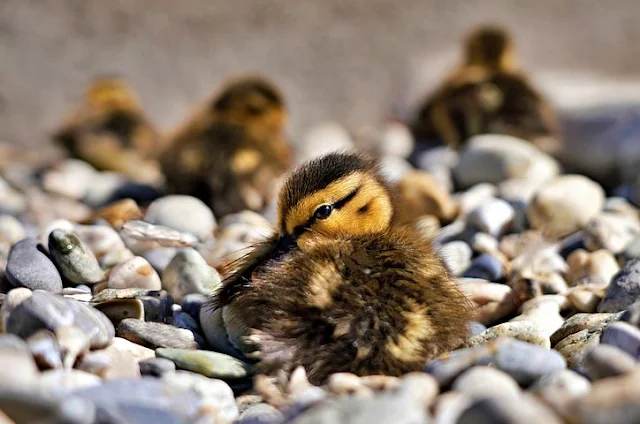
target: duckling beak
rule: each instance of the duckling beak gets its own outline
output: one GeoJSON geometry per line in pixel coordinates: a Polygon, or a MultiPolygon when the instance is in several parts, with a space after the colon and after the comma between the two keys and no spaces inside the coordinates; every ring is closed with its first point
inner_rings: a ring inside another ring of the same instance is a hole
{"type": "Polygon", "coordinates": [[[280,237],[277,241],[271,255],[271,259],[277,259],[294,249],[298,248],[297,242],[293,235],[287,234],[280,237]]]}

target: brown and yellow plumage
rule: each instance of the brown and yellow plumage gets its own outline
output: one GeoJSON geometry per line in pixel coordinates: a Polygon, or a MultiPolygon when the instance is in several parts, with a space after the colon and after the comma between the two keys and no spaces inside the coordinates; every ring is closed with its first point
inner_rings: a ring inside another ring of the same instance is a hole
{"type": "Polygon", "coordinates": [[[550,138],[554,137],[559,130],[555,114],[547,101],[533,86],[527,77],[516,65],[513,44],[508,33],[500,27],[484,26],[472,32],[467,38],[465,48],[465,60],[422,105],[411,127],[419,145],[436,140],[455,148],[461,147],[470,136],[486,133],[496,133],[512,135],[537,143],[546,148],[550,138]]]}
{"type": "Polygon", "coordinates": [[[293,172],[285,184],[280,195],[278,232],[246,257],[226,279],[212,306],[216,308],[228,308],[231,316],[242,317],[244,326],[254,330],[248,340],[256,346],[260,370],[267,372],[282,368],[289,371],[299,365],[305,366],[311,382],[322,383],[331,373],[345,371],[361,375],[370,374],[398,375],[422,368],[427,360],[464,343],[467,336],[467,324],[472,314],[467,301],[457,288],[439,256],[418,236],[413,228],[393,225],[393,204],[385,182],[380,176],[375,161],[358,155],[335,153],[312,161],[293,172]]]}
{"type": "Polygon", "coordinates": [[[275,195],[276,182],[290,166],[292,153],[284,137],[284,131],[287,115],[282,96],[272,84],[262,78],[245,78],[231,82],[225,86],[220,94],[198,111],[172,138],[171,145],[162,158],[162,166],[166,176],[169,191],[193,195],[210,204],[217,217],[247,209],[261,210],[275,195]]]}
{"type": "Polygon", "coordinates": [[[125,81],[117,77],[102,77],[93,81],[85,95],[85,102],[54,135],[54,140],[68,151],[70,156],[84,160],[100,170],[120,172],[135,181],[143,183],[160,184],[162,180],[160,169],[156,159],[163,147],[161,138],[143,112],[136,93],[125,81]]]}

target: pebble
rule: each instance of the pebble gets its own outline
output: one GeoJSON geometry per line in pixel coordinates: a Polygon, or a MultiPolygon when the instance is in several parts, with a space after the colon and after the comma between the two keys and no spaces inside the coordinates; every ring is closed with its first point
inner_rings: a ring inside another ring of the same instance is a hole
{"type": "Polygon", "coordinates": [[[184,195],[169,195],[153,201],[149,206],[146,212],[144,220],[152,224],[173,228],[179,231],[193,234],[201,240],[205,240],[212,237],[217,226],[215,218],[211,210],[205,203],[195,197],[184,195]]]}
{"type": "Polygon", "coordinates": [[[598,307],[598,312],[617,312],[625,309],[636,301],[640,299],[640,259],[635,259],[626,263],[622,268],[612,279],[604,298],[598,307]]]}
{"type": "Polygon", "coordinates": [[[460,211],[461,217],[465,217],[471,213],[474,210],[480,207],[481,205],[494,199],[497,194],[497,188],[493,185],[485,183],[481,183],[471,187],[465,191],[456,194],[454,197],[457,201],[460,211]]]}
{"type": "Polygon", "coordinates": [[[100,351],[96,352],[90,352],[80,357],[75,365],[74,364],[75,369],[81,370],[100,377],[106,379],[109,371],[113,365],[110,356],[104,353],[104,351],[100,351]]]}
{"type": "Polygon", "coordinates": [[[499,244],[500,251],[506,255],[510,259],[518,257],[535,250],[543,249],[549,244],[541,232],[534,230],[530,230],[520,233],[509,234],[502,237],[499,244]]]}
{"type": "Polygon", "coordinates": [[[626,322],[615,322],[608,325],[602,334],[601,342],[605,344],[610,344],[626,352],[636,360],[640,359],[640,329],[626,322]]]}
{"type": "Polygon", "coordinates": [[[606,286],[598,285],[583,285],[572,288],[568,293],[567,296],[574,309],[579,312],[594,313],[597,309],[599,304],[604,296],[606,290],[606,286]]]}
{"type": "Polygon", "coordinates": [[[279,410],[268,404],[264,403],[259,403],[250,406],[240,414],[239,419],[234,423],[239,424],[280,424],[284,422],[284,415],[279,410]]]}
{"type": "Polygon", "coordinates": [[[473,251],[479,253],[496,254],[500,254],[499,249],[499,244],[498,239],[486,233],[478,232],[471,237],[470,244],[473,251]]]}
{"type": "Polygon", "coordinates": [[[543,376],[530,386],[528,391],[534,394],[557,411],[564,412],[569,406],[571,402],[584,396],[590,392],[592,385],[588,379],[574,371],[566,369],[543,376]]]}
{"type": "Polygon", "coordinates": [[[186,247],[195,246],[198,242],[198,238],[190,233],[181,232],[172,228],[152,224],[138,220],[132,220],[125,223],[120,230],[119,233],[128,248],[137,254],[141,254],[149,250],[165,247],[186,247]]]}
{"type": "Polygon", "coordinates": [[[194,293],[205,294],[213,294],[221,285],[221,278],[217,271],[208,265],[200,253],[193,249],[183,249],[178,251],[162,274],[162,286],[177,302],[181,302],[185,295],[194,293]]]}
{"type": "Polygon", "coordinates": [[[91,220],[104,220],[112,227],[119,230],[125,223],[131,220],[138,220],[143,218],[143,214],[135,200],[127,198],[112,203],[96,211],[91,220]]]}
{"type": "Polygon", "coordinates": [[[1,317],[0,324],[0,332],[5,332],[8,318],[13,310],[21,303],[25,300],[32,296],[32,291],[27,288],[21,287],[11,289],[7,294],[0,308],[0,313],[1,317]]]}
{"type": "Polygon", "coordinates": [[[521,390],[517,383],[508,375],[503,372],[491,367],[485,366],[474,366],[457,377],[452,386],[453,391],[460,392],[465,394],[472,398],[496,397],[504,397],[516,400],[521,396],[521,390]]]}
{"type": "Polygon", "coordinates": [[[250,365],[231,356],[222,353],[200,350],[178,349],[171,349],[159,348],[156,351],[156,357],[169,359],[175,363],[177,368],[194,372],[208,377],[229,380],[247,378],[251,373],[251,369],[250,365]]]}
{"type": "Polygon", "coordinates": [[[503,284],[491,283],[481,279],[458,279],[457,282],[458,287],[475,306],[475,310],[476,320],[485,325],[493,323],[501,318],[513,313],[517,310],[519,305],[513,295],[511,288],[503,284]]]}
{"type": "Polygon", "coordinates": [[[623,312],[621,317],[621,321],[627,322],[637,327],[640,327],[640,300],[632,304],[623,312]]]}
{"type": "Polygon", "coordinates": [[[470,346],[480,345],[492,340],[502,337],[509,337],[529,343],[541,346],[550,349],[550,343],[549,336],[537,326],[534,322],[528,321],[513,321],[499,324],[489,328],[484,332],[476,336],[471,337],[466,343],[470,346]]]}
{"type": "Polygon", "coordinates": [[[171,360],[165,358],[157,357],[145,359],[138,362],[140,373],[143,375],[145,375],[157,377],[161,377],[166,374],[175,371],[176,367],[175,363],[171,360]]]}
{"type": "Polygon", "coordinates": [[[391,155],[384,155],[379,158],[381,172],[388,181],[394,184],[400,182],[409,172],[415,172],[409,162],[403,158],[391,155]]]}
{"type": "Polygon", "coordinates": [[[6,243],[8,245],[12,245],[16,243],[26,237],[26,233],[24,228],[20,221],[13,216],[9,215],[0,215],[0,242],[6,243]]]}
{"type": "Polygon", "coordinates": [[[512,322],[530,322],[535,324],[539,337],[544,335],[547,341],[544,342],[545,347],[550,336],[562,326],[564,322],[564,318],[560,314],[561,305],[555,298],[548,298],[554,295],[547,295],[538,297],[531,300],[521,306],[521,314],[510,320],[512,322]]]}
{"type": "Polygon", "coordinates": [[[72,230],[80,239],[93,253],[96,257],[101,267],[105,268],[110,268],[133,257],[133,253],[127,249],[119,234],[111,227],[104,225],[76,225],[72,230]]]}
{"type": "Polygon", "coordinates": [[[44,189],[49,192],[65,196],[73,199],[82,200],[90,189],[92,181],[97,171],[90,165],[83,161],[75,159],[66,159],[44,174],[42,184],[44,189]]]}
{"type": "Polygon", "coordinates": [[[453,275],[461,275],[471,264],[472,251],[468,244],[463,241],[452,241],[442,245],[438,248],[438,252],[444,261],[447,267],[453,275]]]}
{"type": "Polygon", "coordinates": [[[73,326],[62,326],[55,329],[55,334],[62,352],[62,364],[64,368],[68,369],[72,368],[78,357],[85,354],[89,350],[91,343],[91,339],[84,331],[77,327],[73,326]]]}
{"type": "Polygon", "coordinates": [[[88,247],[73,233],[67,232],[63,230],[57,229],[49,233],[48,247],[53,261],[57,266],[61,274],[70,282],[77,285],[82,284],[94,284],[104,280],[104,273],[101,269],[97,259],[88,247]]]}
{"type": "Polygon", "coordinates": [[[469,187],[475,184],[486,182],[495,184],[510,179],[530,179],[538,181],[545,181],[559,174],[559,166],[554,159],[543,153],[532,144],[527,141],[506,135],[488,134],[475,136],[469,139],[460,155],[459,161],[454,170],[454,176],[459,185],[463,187],[469,187]]]}
{"type": "Polygon", "coordinates": [[[75,326],[81,329],[90,339],[91,348],[98,349],[106,346],[112,341],[115,332],[112,324],[106,316],[99,311],[78,301],[53,294],[45,291],[38,290],[33,292],[32,296],[20,303],[10,314],[6,322],[7,332],[26,338],[30,336],[39,330],[46,329],[54,332],[61,327],[68,326],[75,326]]]}
{"type": "Polygon", "coordinates": [[[612,278],[619,270],[619,266],[615,258],[612,253],[606,250],[599,250],[592,252],[588,252],[583,249],[576,249],[567,258],[568,271],[567,272],[567,281],[571,286],[585,284],[593,284],[608,285],[612,278]]]}
{"type": "Polygon", "coordinates": [[[191,293],[193,294],[188,294],[183,297],[181,304],[183,312],[187,313],[197,321],[199,321],[201,307],[211,299],[207,296],[202,294],[195,293],[191,293]]]}
{"type": "Polygon", "coordinates": [[[0,394],[5,391],[17,388],[30,389],[37,384],[39,377],[39,370],[32,356],[28,346],[24,341],[13,335],[9,334],[0,334],[0,363],[4,364],[0,369],[0,394]]]}
{"type": "Polygon", "coordinates": [[[207,343],[216,351],[240,358],[245,354],[231,342],[224,322],[222,310],[220,309],[213,309],[209,307],[203,307],[200,311],[200,315],[199,320],[207,343]]]}
{"type": "Polygon", "coordinates": [[[354,142],[349,133],[339,122],[328,121],[315,124],[303,135],[301,142],[297,146],[297,158],[298,163],[312,159],[337,150],[351,150],[354,146],[354,142]]]}
{"type": "Polygon", "coordinates": [[[466,278],[473,278],[484,279],[490,281],[499,281],[505,277],[505,272],[503,264],[497,257],[491,254],[482,254],[472,260],[470,266],[464,271],[463,276],[466,278]]]}
{"type": "Polygon", "coordinates": [[[125,319],[118,324],[117,333],[118,337],[124,338],[132,342],[152,349],[156,349],[161,347],[183,349],[196,349],[199,347],[192,332],[188,330],[176,328],[170,325],[157,322],[147,322],[134,319],[125,319]]]}
{"type": "Polygon", "coordinates": [[[591,220],[586,226],[584,230],[584,242],[588,249],[593,251],[601,249],[605,249],[615,254],[622,252],[625,248],[636,236],[640,234],[640,222],[637,217],[629,217],[615,213],[609,213],[605,212],[591,220]]]}
{"type": "Polygon", "coordinates": [[[75,391],[92,387],[99,386],[102,382],[101,378],[90,373],[75,369],[62,369],[60,370],[51,370],[43,372],[37,383],[37,390],[42,392],[48,395],[52,395],[56,397],[62,397],[75,391]]]}
{"type": "Polygon", "coordinates": [[[604,191],[598,184],[586,177],[579,175],[563,175],[545,183],[537,192],[528,209],[528,217],[532,227],[555,237],[563,236],[583,228],[600,213],[604,205],[604,191]]]}
{"type": "Polygon", "coordinates": [[[145,316],[144,303],[139,299],[113,299],[94,305],[94,307],[106,315],[114,325],[118,325],[123,320],[129,318],[144,320],[145,316]]]}
{"type": "Polygon", "coordinates": [[[567,366],[573,369],[581,369],[588,353],[594,348],[599,345],[602,332],[606,324],[600,324],[574,333],[564,338],[555,345],[554,349],[561,354],[567,362],[567,366]]]}
{"type": "Polygon", "coordinates": [[[591,380],[597,380],[603,378],[613,377],[621,375],[631,371],[635,367],[636,363],[635,358],[624,351],[611,344],[600,344],[591,350],[586,357],[583,365],[588,375],[591,380]]]}
{"type": "Polygon", "coordinates": [[[170,247],[166,247],[162,248],[157,248],[146,251],[141,254],[152,266],[160,275],[165,270],[173,258],[179,250],[178,248],[170,247]]]}
{"type": "Polygon", "coordinates": [[[109,274],[107,287],[111,289],[141,288],[151,290],[161,290],[162,286],[160,278],[156,272],[146,259],[138,256],[128,260],[125,262],[114,267],[109,274]]]}
{"type": "Polygon", "coordinates": [[[515,216],[515,212],[509,203],[501,199],[491,199],[472,211],[467,218],[468,223],[475,227],[479,231],[498,237],[507,232],[515,216]]]}
{"type": "Polygon", "coordinates": [[[453,351],[430,362],[426,365],[425,371],[433,375],[441,386],[448,386],[459,374],[475,365],[491,365],[508,374],[520,384],[527,385],[545,375],[565,368],[566,364],[561,355],[554,351],[535,345],[508,338],[498,338],[481,345],[453,351]]]}
{"type": "Polygon", "coordinates": [[[118,300],[140,300],[144,309],[144,317],[145,321],[162,322],[167,322],[173,313],[172,309],[174,302],[172,297],[164,290],[150,290],[138,288],[130,289],[106,289],[101,291],[92,298],[91,302],[97,306],[103,303],[118,300]]]}
{"type": "Polygon", "coordinates": [[[506,424],[536,424],[540,423],[551,424],[561,424],[562,420],[550,409],[538,401],[533,397],[523,397],[516,402],[508,398],[492,397],[477,400],[468,407],[459,417],[457,424],[491,424],[495,423],[506,424]]]}
{"type": "Polygon", "coordinates": [[[571,335],[583,330],[595,327],[605,326],[608,324],[619,320],[622,314],[600,313],[595,314],[579,313],[568,318],[564,323],[551,337],[551,341],[552,345],[555,345],[562,340],[571,335]]]}
{"type": "Polygon", "coordinates": [[[54,333],[47,330],[39,330],[25,340],[26,341],[35,360],[40,369],[49,369],[62,368],[62,350],[54,333]]]}
{"type": "Polygon", "coordinates": [[[13,245],[10,250],[5,272],[7,278],[12,285],[16,287],[24,287],[34,290],[40,289],[52,292],[58,292],[62,290],[62,280],[58,271],[53,263],[46,254],[43,246],[34,238],[26,238],[13,245]]]}

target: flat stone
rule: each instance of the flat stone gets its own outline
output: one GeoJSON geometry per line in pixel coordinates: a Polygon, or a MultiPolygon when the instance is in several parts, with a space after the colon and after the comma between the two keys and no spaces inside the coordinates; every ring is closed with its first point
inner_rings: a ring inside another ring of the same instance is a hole
{"type": "Polygon", "coordinates": [[[583,364],[588,376],[593,380],[597,380],[603,378],[613,377],[621,375],[631,371],[636,366],[636,361],[633,356],[618,348],[612,345],[606,344],[600,344],[591,350],[587,355],[583,364]]]}
{"type": "Polygon", "coordinates": [[[554,346],[554,349],[561,354],[567,362],[567,366],[574,369],[580,369],[590,351],[599,345],[600,337],[606,324],[599,324],[592,327],[578,331],[564,338],[554,346]]]}
{"type": "Polygon", "coordinates": [[[181,349],[196,349],[199,347],[192,332],[184,329],[180,329],[167,324],[152,322],[146,322],[134,319],[126,319],[121,321],[117,329],[117,335],[130,341],[152,349],[156,349],[161,347],[181,349]]]}
{"type": "Polygon", "coordinates": [[[554,347],[559,342],[572,334],[576,333],[583,330],[617,321],[621,318],[621,314],[601,313],[594,314],[580,313],[574,315],[567,319],[563,325],[551,336],[551,342],[554,347]]]}
{"type": "Polygon", "coordinates": [[[637,361],[640,357],[640,329],[632,325],[625,322],[615,322],[607,326],[603,331],[601,341],[603,343],[612,345],[624,351],[630,355],[637,361]]]}
{"type": "Polygon", "coordinates": [[[528,391],[537,395],[546,403],[551,406],[557,411],[564,411],[568,409],[571,402],[582,397],[590,392],[592,385],[588,379],[574,371],[567,369],[548,374],[537,380],[533,385],[529,387],[528,391]]]}
{"type": "Polygon", "coordinates": [[[10,283],[16,287],[26,287],[32,290],[42,289],[52,292],[58,292],[62,290],[62,280],[58,271],[53,263],[46,254],[43,246],[34,238],[26,238],[13,245],[10,251],[5,271],[5,274],[10,283]]]}
{"type": "Polygon", "coordinates": [[[73,233],[65,231],[60,229],[56,229],[49,234],[48,246],[51,257],[63,276],[70,282],[77,285],[82,284],[94,284],[104,280],[104,273],[100,267],[97,259],[90,249],[73,233]]]}
{"type": "Polygon", "coordinates": [[[516,321],[501,324],[488,328],[485,332],[473,337],[468,340],[468,345],[472,346],[486,343],[488,341],[496,339],[500,337],[509,337],[544,347],[548,349],[551,347],[549,337],[534,323],[530,321],[516,321]]]}
{"type": "Polygon", "coordinates": [[[207,377],[223,379],[238,379],[245,378],[251,375],[251,365],[231,356],[216,352],[200,350],[174,349],[166,349],[160,348],[156,350],[156,356],[168,359],[174,362],[178,368],[198,373],[207,377]]]}
{"type": "Polygon", "coordinates": [[[626,263],[623,267],[613,278],[607,290],[605,297],[598,307],[598,312],[617,312],[625,309],[636,301],[640,299],[640,259],[635,259],[626,263]]]}

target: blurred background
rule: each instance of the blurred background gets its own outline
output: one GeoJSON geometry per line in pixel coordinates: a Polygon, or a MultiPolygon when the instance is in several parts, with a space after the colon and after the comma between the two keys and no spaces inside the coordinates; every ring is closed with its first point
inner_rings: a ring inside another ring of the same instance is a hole
{"type": "Polygon", "coordinates": [[[492,0],[480,2],[461,0],[373,0],[335,1],[246,0],[241,2],[201,0],[84,0],[0,0],[0,142],[42,147],[50,133],[79,101],[88,83],[97,75],[118,73],[130,80],[139,92],[145,108],[160,130],[169,131],[186,118],[193,107],[208,99],[226,77],[240,73],[264,73],[283,89],[292,115],[288,130],[294,138],[299,138],[311,124],[325,120],[337,120],[352,130],[389,115],[410,116],[420,98],[457,62],[462,37],[473,25],[490,22],[501,23],[513,32],[521,63],[557,107],[566,110],[605,104],[632,103],[640,99],[640,3],[634,0],[566,0],[560,1],[492,0]]]}

